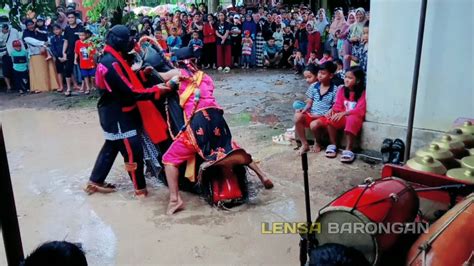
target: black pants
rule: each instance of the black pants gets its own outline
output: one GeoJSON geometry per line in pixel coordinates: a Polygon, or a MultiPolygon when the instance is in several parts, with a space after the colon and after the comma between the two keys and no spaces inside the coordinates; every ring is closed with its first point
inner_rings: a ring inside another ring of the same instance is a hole
{"type": "Polygon", "coordinates": [[[74,53],[70,54],[68,52],[67,56],[67,60],[68,61],[64,62],[64,69],[63,73],[65,78],[71,78],[72,75],[74,71],[74,53]]]}
{"type": "Polygon", "coordinates": [[[217,63],[216,54],[217,50],[216,45],[216,43],[206,43],[208,44],[204,44],[203,50],[201,56],[201,63],[204,65],[210,65],[211,67],[217,63]]]}
{"type": "Polygon", "coordinates": [[[146,183],[144,175],[143,149],[141,145],[141,140],[139,136],[135,136],[130,138],[112,141],[110,140],[106,140],[98,156],[90,178],[90,181],[100,184],[104,183],[105,180],[112,167],[118,152],[120,152],[124,159],[127,170],[136,190],[146,188],[146,183]]]}
{"type": "Polygon", "coordinates": [[[13,73],[13,88],[20,91],[25,92],[30,90],[29,83],[29,74],[28,70],[22,72],[14,70],[13,73]]]}

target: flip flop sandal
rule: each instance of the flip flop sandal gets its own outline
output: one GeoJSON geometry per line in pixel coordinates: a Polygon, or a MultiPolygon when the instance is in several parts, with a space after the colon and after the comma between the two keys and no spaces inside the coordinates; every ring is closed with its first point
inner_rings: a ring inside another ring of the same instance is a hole
{"type": "Polygon", "coordinates": [[[336,145],[328,145],[326,149],[325,154],[327,158],[333,158],[337,157],[337,149],[336,145]]]}
{"type": "Polygon", "coordinates": [[[405,150],[405,146],[404,142],[400,139],[395,139],[392,146],[392,154],[390,160],[390,161],[392,164],[396,164],[398,165],[402,163],[403,161],[405,150]]]}
{"type": "Polygon", "coordinates": [[[352,163],[355,159],[355,155],[352,151],[346,150],[345,149],[342,153],[342,155],[340,161],[344,163],[352,163]]]}
{"type": "Polygon", "coordinates": [[[393,140],[389,139],[385,139],[382,144],[381,150],[382,156],[382,163],[385,164],[389,163],[392,152],[392,150],[393,140]]]}
{"type": "Polygon", "coordinates": [[[89,95],[90,93],[89,89],[88,91],[87,89],[84,93],[86,94],[84,95],[89,95]]]}
{"type": "Polygon", "coordinates": [[[296,139],[295,132],[287,132],[285,133],[284,134],[284,138],[288,141],[294,140],[296,139]]]}
{"type": "Polygon", "coordinates": [[[64,93],[66,97],[70,97],[71,95],[71,91],[67,91],[64,93]]]}
{"type": "Polygon", "coordinates": [[[284,145],[291,145],[291,142],[285,139],[286,138],[282,135],[277,135],[279,136],[274,136],[272,137],[272,141],[277,144],[284,145]]]}

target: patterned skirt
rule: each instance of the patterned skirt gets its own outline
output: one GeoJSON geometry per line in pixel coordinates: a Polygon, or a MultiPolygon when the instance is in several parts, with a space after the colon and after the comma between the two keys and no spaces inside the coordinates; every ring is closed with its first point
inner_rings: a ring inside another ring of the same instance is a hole
{"type": "Polygon", "coordinates": [[[264,59],[263,50],[265,43],[262,33],[258,33],[256,39],[256,63],[258,67],[262,67],[264,59]]]}
{"type": "Polygon", "coordinates": [[[196,148],[198,149],[198,154],[206,161],[215,161],[224,157],[236,148],[232,141],[232,136],[229,128],[223,116],[223,110],[213,108],[209,108],[196,112],[187,130],[192,130],[192,134],[194,138],[196,148]]]}

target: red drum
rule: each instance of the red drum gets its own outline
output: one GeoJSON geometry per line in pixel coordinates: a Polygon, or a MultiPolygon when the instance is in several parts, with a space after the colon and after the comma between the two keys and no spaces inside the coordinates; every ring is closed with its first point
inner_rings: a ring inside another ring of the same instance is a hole
{"type": "Polygon", "coordinates": [[[463,201],[457,204],[428,228],[428,232],[420,236],[418,240],[414,243],[409,252],[407,258],[407,265],[414,266],[435,266],[474,265],[474,194],[472,194],[463,201]]]}
{"type": "Polygon", "coordinates": [[[419,204],[419,200],[415,191],[404,181],[400,179],[392,177],[388,177],[375,181],[368,179],[365,183],[346,192],[340,196],[326,207],[321,210],[316,222],[320,223],[320,230],[316,237],[320,245],[328,243],[335,243],[354,248],[358,250],[364,254],[369,263],[374,264],[378,263],[382,253],[391,248],[400,236],[392,231],[396,231],[390,228],[393,224],[400,226],[404,223],[413,222],[417,215],[419,204]]]}

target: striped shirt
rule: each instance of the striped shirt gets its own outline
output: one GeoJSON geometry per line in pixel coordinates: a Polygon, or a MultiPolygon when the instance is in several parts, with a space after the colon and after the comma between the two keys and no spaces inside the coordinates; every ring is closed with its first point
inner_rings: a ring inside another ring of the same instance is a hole
{"type": "Polygon", "coordinates": [[[334,84],[331,83],[329,90],[323,95],[320,94],[320,83],[316,82],[309,87],[306,93],[306,96],[313,101],[312,105],[310,110],[311,114],[318,115],[325,115],[332,107],[336,100],[337,88],[334,84]]]}

